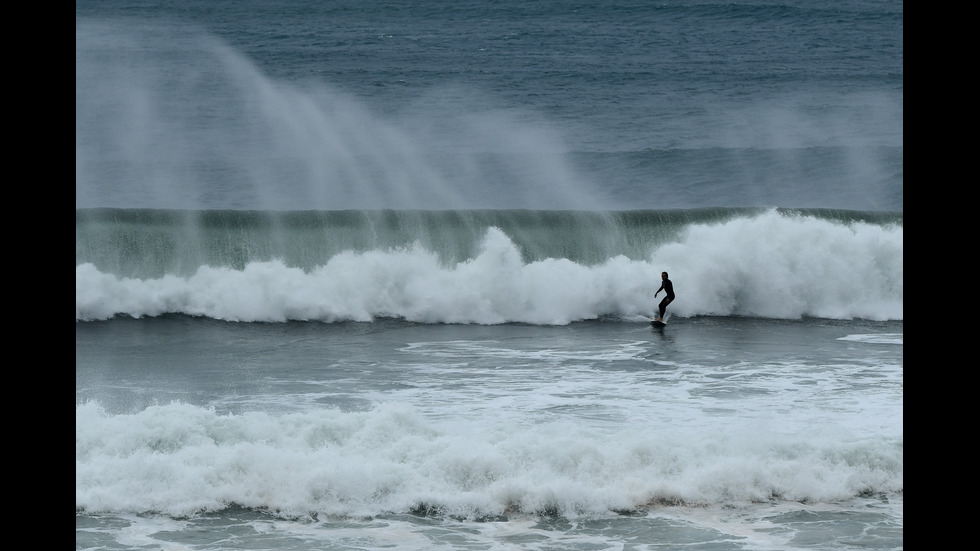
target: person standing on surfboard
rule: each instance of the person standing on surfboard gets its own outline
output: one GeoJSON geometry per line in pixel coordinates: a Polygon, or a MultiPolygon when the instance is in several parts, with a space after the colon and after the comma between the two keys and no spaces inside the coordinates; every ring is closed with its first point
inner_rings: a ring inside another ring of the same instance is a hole
{"type": "Polygon", "coordinates": [[[672,283],[668,278],[668,274],[665,270],[662,274],[662,279],[663,281],[661,287],[656,291],[654,296],[655,298],[660,291],[666,291],[666,296],[659,304],[659,316],[658,321],[663,321],[667,305],[671,303],[674,300],[675,296],[673,289],[672,283]]]}

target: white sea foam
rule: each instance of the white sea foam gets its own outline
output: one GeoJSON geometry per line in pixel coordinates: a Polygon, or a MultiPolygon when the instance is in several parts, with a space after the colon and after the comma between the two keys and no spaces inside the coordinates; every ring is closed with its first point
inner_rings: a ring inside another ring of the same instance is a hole
{"type": "Polygon", "coordinates": [[[883,334],[856,334],[840,337],[840,340],[851,341],[875,344],[903,344],[903,334],[897,333],[885,333],[883,334]]]}
{"type": "Polygon", "coordinates": [[[418,322],[493,324],[511,322],[557,325],[605,316],[629,318],[655,313],[661,271],[670,271],[678,299],[669,307],[673,316],[734,315],[795,319],[805,316],[829,318],[887,320],[903,319],[903,227],[863,224],[844,224],[771,212],[721,223],[690,225],[677,240],[653,250],[645,261],[616,256],[592,267],[558,257],[525,263],[513,240],[496,227],[487,230],[478,256],[453,265],[444,265],[434,253],[419,246],[336,255],[308,272],[277,261],[249,263],[243,270],[205,266],[189,277],[167,276],[155,279],[118,278],[87,263],[76,266],[76,320],[106,319],[114,315],[153,316],[173,312],[235,321],[336,320],[369,321],[378,317],[396,317],[418,322]]]}
{"type": "Polygon", "coordinates": [[[367,412],[345,412],[329,409],[279,415],[258,412],[222,415],[212,409],[178,403],[150,407],[133,414],[109,414],[96,402],[76,406],[76,506],[90,511],[157,511],[179,516],[236,505],[302,515],[314,510],[333,515],[371,515],[408,510],[424,504],[454,515],[475,516],[556,509],[571,517],[645,506],[663,500],[696,503],[741,503],[779,499],[817,501],[844,500],[864,490],[901,491],[903,483],[901,429],[892,440],[855,436],[847,439],[823,425],[786,432],[774,425],[714,421],[692,430],[690,423],[639,423],[611,431],[596,424],[570,421],[567,415],[531,424],[514,423],[506,408],[471,420],[452,414],[445,422],[428,418],[406,403],[381,403],[367,412]]]}

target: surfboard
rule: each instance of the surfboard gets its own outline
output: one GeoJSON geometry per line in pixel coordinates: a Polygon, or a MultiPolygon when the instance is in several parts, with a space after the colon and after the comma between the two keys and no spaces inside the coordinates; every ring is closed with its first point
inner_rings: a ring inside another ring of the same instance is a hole
{"type": "Polygon", "coordinates": [[[661,328],[666,326],[666,320],[663,321],[655,319],[651,321],[651,325],[654,327],[659,327],[661,328]]]}

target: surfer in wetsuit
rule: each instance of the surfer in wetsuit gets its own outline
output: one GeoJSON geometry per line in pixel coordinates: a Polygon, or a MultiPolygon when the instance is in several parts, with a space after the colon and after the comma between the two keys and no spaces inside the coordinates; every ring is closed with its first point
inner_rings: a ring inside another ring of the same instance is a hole
{"type": "Polygon", "coordinates": [[[654,298],[661,291],[666,291],[666,296],[659,304],[659,321],[663,321],[667,305],[673,301],[675,297],[671,281],[668,278],[668,274],[665,270],[662,274],[662,279],[663,281],[661,286],[655,293],[654,298]]]}

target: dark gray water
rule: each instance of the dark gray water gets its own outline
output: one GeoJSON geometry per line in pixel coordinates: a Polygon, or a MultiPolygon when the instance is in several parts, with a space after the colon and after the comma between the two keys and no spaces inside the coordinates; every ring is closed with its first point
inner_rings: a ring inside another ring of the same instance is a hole
{"type": "Polygon", "coordinates": [[[212,2],[76,3],[76,549],[654,550],[852,550],[904,548],[903,4],[888,2],[327,2],[212,2]],[[661,271],[669,271],[678,295],[663,331],[650,327],[661,271]]]}

